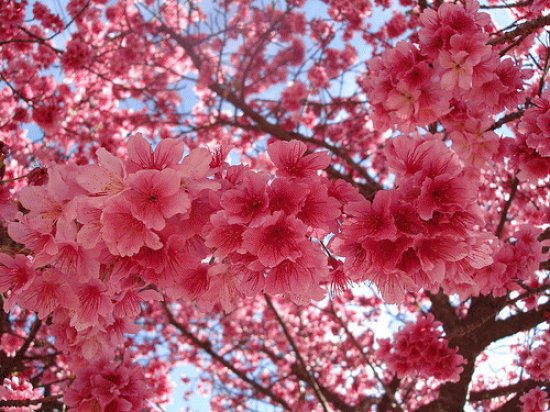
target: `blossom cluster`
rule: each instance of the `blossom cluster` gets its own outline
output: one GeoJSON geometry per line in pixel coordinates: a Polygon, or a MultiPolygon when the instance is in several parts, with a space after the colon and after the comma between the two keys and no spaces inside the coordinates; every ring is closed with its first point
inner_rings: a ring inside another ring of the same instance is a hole
{"type": "Polygon", "coordinates": [[[146,406],[145,401],[147,397],[147,387],[142,369],[137,365],[132,365],[128,358],[120,362],[112,363],[107,359],[99,359],[88,365],[83,366],[72,385],[68,388],[64,396],[64,400],[69,407],[79,411],[140,411],[146,406]]]}
{"type": "Polygon", "coordinates": [[[388,339],[379,340],[380,347],[377,353],[381,360],[387,363],[389,369],[395,372],[399,378],[408,377],[434,378],[443,382],[447,381],[458,382],[466,360],[457,353],[457,349],[448,348],[448,341],[443,338],[440,329],[441,323],[434,320],[433,314],[425,317],[419,317],[415,323],[408,323],[405,327],[395,334],[392,342],[388,339]]]}
{"type": "Polygon", "coordinates": [[[512,166],[519,171],[517,175],[520,180],[524,181],[535,182],[539,179],[545,179],[550,173],[550,91],[541,97],[534,98],[532,101],[532,106],[527,109],[518,126],[515,142],[507,141],[505,149],[510,158],[512,166]]]}
{"type": "Polygon", "coordinates": [[[520,397],[522,403],[521,410],[523,412],[544,412],[548,410],[549,404],[548,396],[547,392],[539,387],[535,387],[537,388],[532,389],[520,397]]]}
{"type": "MultiPolygon", "coordinates": [[[[456,152],[466,164],[481,167],[497,153],[499,147],[497,135],[491,130],[494,115],[506,109],[513,109],[522,101],[524,82],[531,76],[531,72],[516,66],[510,57],[500,57],[500,48],[489,44],[489,34],[492,30],[490,15],[478,11],[479,3],[467,0],[465,4],[443,3],[437,10],[427,9],[419,16],[420,26],[417,44],[401,41],[392,49],[385,50],[382,55],[369,62],[369,72],[361,77],[359,81],[374,109],[373,120],[377,126],[386,129],[395,126],[404,131],[414,130],[415,126],[422,126],[439,121],[445,126],[456,152]]],[[[537,164],[539,177],[544,176],[541,161],[532,159],[530,155],[524,155],[522,164],[533,162],[537,164]]],[[[521,142],[514,142],[514,150],[522,152],[533,150],[516,148],[521,142]]]]}
{"type": "Polygon", "coordinates": [[[481,294],[497,296],[504,296],[508,290],[518,290],[518,281],[527,281],[531,275],[538,270],[540,262],[545,260],[542,247],[547,242],[540,242],[538,238],[542,231],[530,225],[526,224],[519,227],[512,235],[513,243],[499,241],[494,243],[493,263],[476,272],[475,277],[476,289],[474,295],[481,294]]]}
{"type": "MultiPolygon", "coordinates": [[[[18,377],[4,379],[3,385],[0,386],[0,400],[19,400],[40,399],[41,397],[40,389],[35,389],[31,383],[24,378],[18,377]]],[[[28,406],[18,407],[8,407],[4,409],[7,412],[26,412],[40,409],[42,405],[39,402],[28,406]]]]}
{"type": "MultiPolygon", "coordinates": [[[[124,161],[103,149],[97,150],[97,163],[88,165],[57,165],[48,170],[47,184],[24,187],[18,195],[22,210],[8,226],[9,236],[32,251],[32,256],[0,254],[0,291],[8,294],[5,311],[16,305],[37,313],[41,320],[51,316],[56,345],[66,350],[78,371],[82,362],[89,362],[98,357],[112,357],[127,333],[135,333],[139,328],[132,323],[141,312],[140,302],[161,300],[163,293],[171,298],[197,302],[205,310],[218,303],[227,311],[233,310],[243,297],[258,293],[283,294],[300,303],[322,298],[327,292],[320,286],[328,281],[328,267],[318,239],[336,231],[345,200],[360,196],[351,186],[319,177],[317,172],[328,165],[330,157],[326,152],[306,154],[307,146],[297,141],[272,143],[267,150],[277,170],[277,177],[242,166],[230,166],[213,158],[207,149],[193,149],[184,157],[184,143],[172,139],[160,140],[155,149],[140,135],[128,141],[128,158],[124,161]]],[[[103,409],[111,401],[99,399],[103,409]]]]}
{"type": "Polygon", "coordinates": [[[533,350],[527,360],[526,366],[526,370],[533,379],[540,381],[546,380],[550,374],[550,332],[547,330],[543,336],[540,345],[533,350]]]}
{"type": "Polygon", "coordinates": [[[480,210],[475,201],[476,179],[461,163],[456,154],[435,136],[423,140],[400,137],[393,140],[387,148],[387,160],[395,175],[396,189],[377,192],[372,202],[364,200],[347,204],[344,210],[346,215],[341,232],[334,238],[333,245],[338,255],[345,257],[344,268],[352,280],[358,281],[368,279],[374,282],[388,302],[400,302],[407,291],[415,292],[422,288],[437,290],[442,286],[447,293],[469,293],[476,288],[475,272],[492,263],[491,235],[481,230],[483,223],[480,210]]]}

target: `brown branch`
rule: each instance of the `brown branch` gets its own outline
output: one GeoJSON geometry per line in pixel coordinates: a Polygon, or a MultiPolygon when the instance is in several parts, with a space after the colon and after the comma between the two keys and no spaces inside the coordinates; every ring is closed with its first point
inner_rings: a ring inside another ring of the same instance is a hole
{"type": "Polygon", "coordinates": [[[436,295],[426,290],[426,294],[430,300],[431,304],[430,312],[434,314],[435,318],[441,322],[447,334],[452,333],[458,326],[460,321],[456,313],[454,308],[450,304],[448,296],[440,290],[436,295]]]}
{"type": "Polygon", "coordinates": [[[21,407],[33,405],[51,403],[55,402],[63,396],[61,393],[57,395],[49,396],[43,398],[37,399],[1,400],[0,401],[0,407],[21,407]]]}
{"type": "Polygon", "coordinates": [[[12,91],[13,95],[18,97],[22,100],[30,107],[34,107],[32,99],[30,99],[26,97],[18,91],[4,75],[0,72],[0,80],[4,81],[10,90],[12,91]]]}
{"type": "Polygon", "coordinates": [[[498,340],[532,328],[545,321],[550,311],[550,301],[539,306],[538,310],[533,310],[526,312],[521,312],[515,315],[509,317],[503,320],[497,320],[487,327],[481,328],[476,332],[477,339],[484,347],[490,343],[498,340]]]}
{"type": "Polygon", "coordinates": [[[511,189],[508,200],[505,203],[502,211],[500,217],[499,223],[495,232],[495,235],[499,238],[501,237],[503,229],[507,219],[507,215],[510,208],[512,202],[517,192],[519,184],[519,180],[514,176],[511,189]]]}
{"type": "Polygon", "coordinates": [[[531,380],[533,379],[527,379],[505,386],[501,386],[496,388],[490,389],[485,389],[471,392],[469,397],[469,401],[472,402],[485,400],[507,395],[514,393],[522,393],[527,391],[537,386],[548,386],[550,383],[550,381],[544,381],[546,382],[531,380]]]}
{"type": "MultiPolygon", "coordinates": [[[[208,86],[214,93],[223,98],[241,111],[249,118],[253,120],[263,132],[267,133],[280,140],[287,141],[295,139],[303,142],[307,144],[312,144],[326,149],[338,157],[349,167],[365,180],[373,193],[382,188],[379,183],[374,180],[362,166],[356,163],[344,149],[333,145],[322,140],[313,139],[296,132],[286,130],[279,125],[271,123],[262,115],[256,111],[241,98],[236,95],[233,91],[216,82],[212,82],[208,86]]],[[[161,23],[158,30],[166,34],[185,50],[195,66],[199,71],[202,66],[202,58],[190,41],[177,33],[169,27],[161,23]]]]}
{"type": "Polygon", "coordinates": [[[286,338],[293,350],[300,367],[302,370],[305,378],[309,385],[313,390],[315,395],[324,411],[328,412],[327,400],[321,390],[319,383],[315,377],[309,372],[305,362],[292,336],[288,330],[284,322],[273,304],[273,303],[268,295],[264,294],[264,297],[268,306],[274,314],[277,321],[281,327],[286,338]]]}
{"type": "Polygon", "coordinates": [[[234,373],[236,376],[256,390],[282,406],[286,410],[291,411],[289,404],[282,398],[269,389],[261,385],[254,380],[248,377],[245,372],[242,371],[237,368],[229,361],[214,351],[211,346],[210,342],[200,340],[182,324],[175,319],[174,316],[164,300],[162,304],[170,324],[174,326],[182,335],[189,339],[194,346],[203,350],[210,355],[213,359],[234,373]]]}
{"type": "Polygon", "coordinates": [[[344,331],[349,340],[358,351],[365,362],[373,372],[374,375],[377,381],[381,384],[385,391],[385,393],[381,401],[385,404],[388,403],[387,407],[393,407],[397,411],[403,411],[400,404],[397,401],[395,397],[395,392],[399,386],[400,380],[397,378],[397,385],[395,377],[389,385],[384,381],[377,371],[373,364],[363,350],[363,346],[360,344],[344,322],[338,315],[336,312],[332,301],[330,301],[330,313],[337,321],[344,331]]]}
{"type": "Polygon", "coordinates": [[[546,79],[546,76],[549,68],[550,58],[550,47],[547,47],[545,61],[544,67],[542,71],[541,77],[539,81],[538,91],[537,95],[540,97],[542,96],[542,92],[543,92],[546,79]]]}
{"type": "Polygon", "coordinates": [[[492,39],[487,42],[488,45],[496,45],[508,43],[515,41],[518,36],[524,36],[528,35],[534,31],[545,26],[550,24],[550,14],[545,16],[541,16],[533,20],[522,23],[518,25],[515,29],[500,36],[492,39]]]}
{"type": "MultiPolygon", "coordinates": [[[[492,411],[495,412],[516,412],[521,409],[520,408],[520,397],[521,397],[523,393],[517,393],[514,397],[498,408],[492,411]]],[[[547,386],[545,390],[546,391],[549,396],[550,394],[550,387],[547,386]]]]}
{"type": "Polygon", "coordinates": [[[57,54],[62,54],[65,52],[64,51],[55,47],[48,43],[47,39],[45,39],[35,34],[21,25],[16,26],[27,35],[35,40],[33,41],[40,44],[41,44],[49,48],[57,54]]]}
{"type": "Polygon", "coordinates": [[[514,112],[507,114],[498,120],[489,128],[485,131],[492,131],[498,129],[508,122],[516,120],[522,117],[524,113],[524,110],[519,110],[516,112],[514,112]]]}
{"type": "Polygon", "coordinates": [[[502,9],[519,8],[529,6],[533,3],[533,0],[528,0],[526,1],[522,1],[515,3],[499,5],[480,5],[479,9],[502,9]]]}
{"type": "Polygon", "coordinates": [[[41,320],[37,317],[30,329],[28,337],[25,340],[22,345],[17,351],[14,357],[9,358],[3,365],[0,365],[0,382],[9,375],[13,369],[19,366],[23,362],[23,357],[28,349],[35,338],[41,326],[41,320]]]}
{"type": "MultiPolygon", "coordinates": [[[[357,187],[364,196],[368,198],[372,198],[376,192],[372,189],[372,185],[359,183],[352,178],[354,177],[350,175],[346,175],[339,171],[334,167],[334,166],[330,165],[324,170],[330,178],[336,179],[340,179],[344,180],[357,187]]],[[[237,121],[220,118],[215,123],[211,123],[204,128],[211,127],[217,125],[226,125],[239,128],[240,129],[253,131],[258,132],[264,131],[257,125],[249,124],[242,123],[237,121]]],[[[309,139],[302,140],[309,142],[309,139]]]]}

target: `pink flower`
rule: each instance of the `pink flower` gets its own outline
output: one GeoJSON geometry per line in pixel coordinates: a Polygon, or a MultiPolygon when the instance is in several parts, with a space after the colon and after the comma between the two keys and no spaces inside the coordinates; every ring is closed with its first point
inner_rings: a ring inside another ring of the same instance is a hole
{"type": "Polygon", "coordinates": [[[88,197],[79,199],[77,206],[77,219],[81,226],[77,234],[77,243],[88,249],[94,248],[101,239],[101,221],[100,221],[104,203],[101,199],[87,198],[88,197]]]}
{"type": "Polygon", "coordinates": [[[277,175],[284,177],[308,177],[317,175],[318,171],[326,168],[330,163],[330,156],[326,151],[313,153],[306,155],[307,147],[305,143],[295,140],[288,142],[278,141],[269,145],[267,151],[272,161],[277,168],[277,175]]]}
{"type": "Polygon", "coordinates": [[[164,249],[164,253],[161,258],[165,269],[165,274],[169,280],[175,280],[181,276],[181,270],[193,269],[199,267],[202,260],[206,257],[209,252],[208,248],[205,244],[203,239],[198,235],[190,237],[182,235],[177,234],[169,236],[164,249]]]}
{"type": "MultiPolygon", "coordinates": [[[[548,342],[546,342],[534,349],[528,359],[526,366],[526,370],[533,379],[542,381],[546,379],[550,374],[550,349],[548,346],[548,342]]],[[[550,341],[548,338],[547,341],[550,341]]]]}
{"type": "Polygon", "coordinates": [[[9,290],[22,290],[26,289],[34,277],[36,273],[32,267],[32,263],[27,256],[18,254],[13,257],[0,252],[0,293],[4,293],[9,290]]]}
{"type": "Polygon", "coordinates": [[[465,90],[471,88],[472,84],[473,65],[468,60],[469,55],[466,51],[461,51],[450,53],[443,50],[439,55],[439,62],[442,67],[446,69],[441,78],[441,87],[448,90],[452,90],[457,86],[465,90]]]}
{"type": "Polygon", "coordinates": [[[291,112],[296,112],[301,108],[302,104],[301,100],[307,96],[307,88],[303,82],[297,81],[291,85],[286,88],[282,93],[281,98],[281,103],[285,109],[291,112]]]}
{"type": "MultiPolygon", "coordinates": [[[[0,400],[16,400],[41,399],[41,390],[37,388],[34,390],[31,383],[21,376],[16,376],[14,377],[4,379],[3,383],[0,387],[0,400]]],[[[6,412],[26,412],[41,409],[42,405],[40,403],[22,407],[8,407],[2,410],[6,412]]]]}
{"type": "Polygon", "coordinates": [[[337,232],[337,224],[336,219],[341,216],[340,203],[335,198],[328,196],[328,188],[321,183],[320,179],[311,178],[306,181],[309,187],[305,201],[300,211],[296,216],[303,222],[311,227],[333,232],[337,232]]]}
{"type": "Polygon", "coordinates": [[[23,337],[9,333],[2,333],[0,341],[0,347],[3,352],[9,357],[14,357],[19,349],[22,345],[25,340],[23,337]]]}
{"type": "Polygon", "coordinates": [[[274,267],[286,259],[293,260],[303,255],[302,250],[306,241],[305,236],[307,227],[296,218],[289,216],[285,216],[283,212],[276,212],[271,216],[267,218],[259,228],[250,228],[245,231],[243,235],[243,248],[253,255],[257,256],[260,262],[267,267],[274,267]]]}
{"type": "Polygon", "coordinates": [[[151,144],[144,139],[141,134],[137,133],[128,140],[128,156],[127,167],[129,174],[144,169],[155,169],[162,170],[168,167],[172,167],[178,164],[183,157],[184,145],[183,141],[179,141],[175,139],[164,139],[160,141],[153,152],[151,144]]]}
{"type": "Polygon", "coordinates": [[[55,267],[67,275],[74,275],[81,281],[87,281],[98,276],[100,263],[98,259],[98,250],[90,249],[85,248],[76,241],[76,225],[74,225],[63,228],[67,230],[58,230],[56,237],[57,250],[55,254],[42,253],[35,258],[34,265],[37,267],[43,267],[49,265],[55,267]]]}
{"type": "Polygon", "coordinates": [[[457,211],[463,209],[465,205],[469,204],[475,200],[475,187],[464,178],[460,177],[452,178],[447,175],[441,175],[433,179],[429,178],[425,179],[422,185],[421,192],[417,202],[419,214],[422,219],[426,220],[430,219],[435,211],[446,213],[457,211]]]}
{"type": "Polygon", "coordinates": [[[262,219],[268,214],[269,200],[266,189],[269,178],[268,174],[247,171],[243,176],[242,181],[235,188],[228,190],[222,195],[220,203],[222,207],[226,210],[228,223],[253,223],[262,219]]]}
{"type": "Polygon", "coordinates": [[[78,298],[79,304],[73,313],[70,326],[74,326],[77,330],[82,330],[90,326],[95,327],[106,320],[112,321],[112,313],[113,305],[104,284],[99,279],[93,279],[84,284],[81,284],[75,287],[75,293],[78,298]],[[102,322],[99,321],[102,317],[102,322]]]}
{"type": "Polygon", "coordinates": [[[78,305],[78,300],[72,288],[68,285],[66,276],[60,271],[53,269],[45,269],[40,276],[36,276],[30,286],[21,294],[20,303],[24,308],[37,312],[40,319],[44,319],[58,307],[69,309],[75,309],[78,305]]]}
{"type": "Polygon", "coordinates": [[[349,203],[345,208],[345,213],[353,217],[345,223],[345,228],[347,235],[360,241],[368,237],[373,237],[379,239],[395,239],[396,231],[391,210],[396,197],[395,191],[378,191],[372,203],[366,200],[349,203]]]}
{"type": "Polygon", "coordinates": [[[126,173],[122,161],[114,156],[102,147],[95,152],[98,159],[98,165],[84,165],[79,168],[76,179],[79,184],[90,193],[99,196],[111,196],[119,193],[125,189],[125,185],[123,180],[126,173]]]}
{"type": "Polygon", "coordinates": [[[44,253],[52,256],[58,252],[58,248],[53,236],[51,235],[49,230],[45,232],[42,230],[34,229],[29,222],[25,215],[21,221],[22,222],[13,222],[8,224],[8,233],[11,238],[17,242],[23,244],[27,247],[32,250],[38,255],[44,253]]]}
{"type": "Polygon", "coordinates": [[[395,334],[393,348],[385,343],[378,352],[379,356],[387,362],[388,366],[396,372],[398,377],[411,377],[434,378],[443,382],[449,381],[458,382],[466,360],[457,353],[457,349],[448,348],[448,342],[442,338],[441,332],[437,329],[441,323],[435,322],[432,314],[426,317],[417,318],[416,323],[409,323],[401,330],[395,334]]]}
{"type": "Polygon", "coordinates": [[[145,407],[145,403],[148,397],[148,391],[143,374],[143,369],[138,365],[132,365],[127,356],[121,363],[110,362],[105,358],[93,361],[77,370],[76,378],[66,390],[64,396],[64,400],[71,408],[80,411],[100,411],[125,412],[138,411],[145,407]]]}
{"type": "Polygon", "coordinates": [[[130,206],[133,216],[144,223],[147,227],[155,230],[159,230],[163,229],[166,223],[165,219],[169,218],[179,213],[184,213],[190,208],[190,200],[187,194],[180,190],[180,176],[173,170],[169,169],[165,169],[161,171],[155,170],[145,170],[139,171],[129,176],[126,180],[129,190],[125,191],[123,196],[130,206]]]}
{"type": "Polygon", "coordinates": [[[190,269],[181,269],[178,273],[178,277],[174,279],[174,284],[166,292],[169,297],[176,299],[182,299],[191,301],[197,299],[209,289],[210,283],[210,276],[209,271],[211,267],[205,264],[201,264],[199,267],[190,269]]]}
{"type": "Polygon", "coordinates": [[[219,182],[208,178],[213,172],[210,166],[212,160],[210,152],[204,148],[194,148],[188,155],[184,157],[182,163],[171,167],[178,171],[181,179],[181,188],[191,196],[195,197],[198,196],[199,192],[205,189],[210,189],[215,190],[220,188],[219,182]]]}
{"type": "Polygon", "coordinates": [[[434,238],[425,238],[416,240],[415,245],[422,268],[430,277],[435,282],[441,282],[445,275],[445,263],[458,261],[464,258],[468,255],[468,245],[464,242],[451,237],[443,236],[439,236],[434,238]]]}
{"type": "Polygon", "coordinates": [[[520,397],[522,404],[521,412],[544,412],[548,411],[549,404],[547,392],[539,387],[535,387],[537,388],[532,389],[520,397]]]}
{"type": "Polygon", "coordinates": [[[245,252],[241,250],[243,232],[245,231],[246,226],[239,224],[230,224],[228,223],[224,212],[219,212],[211,216],[210,220],[212,225],[210,229],[207,230],[204,236],[206,246],[210,247],[215,249],[214,256],[222,258],[233,252],[245,252]]]}
{"type": "Polygon", "coordinates": [[[313,286],[318,285],[320,280],[328,276],[328,271],[326,267],[326,258],[319,252],[310,247],[299,257],[293,260],[289,259],[285,259],[279,263],[268,272],[265,285],[265,292],[272,295],[283,293],[298,296],[307,297],[309,291],[313,286]]]}
{"type": "Polygon", "coordinates": [[[122,197],[116,197],[107,202],[101,218],[101,222],[103,226],[101,230],[102,237],[112,254],[122,256],[134,256],[144,245],[155,250],[162,248],[162,244],[158,235],[149,228],[141,221],[135,218],[131,210],[131,205],[127,200],[122,197]]]}
{"type": "Polygon", "coordinates": [[[276,178],[268,188],[269,198],[269,207],[272,213],[281,210],[287,215],[296,215],[301,209],[306,201],[306,197],[309,191],[309,187],[305,184],[286,178],[276,178]]]}
{"type": "Polygon", "coordinates": [[[65,202],[58,198],[51,191],[44,187],[40,186],[27,186],[20,191],[20,201],[23,206],[30,211],[26,216],[27,221],[32,227],[45,233],[53,232],[58,222],[61,225],[69,225],[76,217],[76,211],[74,202],[65,202]]]}
{"type": "Polygon", "coordinates": [[[390,92],[385,104],[388,110],[394,111],[399,119],[403,119],[405,120],[411,117],[419,111],[419,98],[421,93],[419,90],[410,88],[403,82],[399,82],[396,88],[390,92]]]}

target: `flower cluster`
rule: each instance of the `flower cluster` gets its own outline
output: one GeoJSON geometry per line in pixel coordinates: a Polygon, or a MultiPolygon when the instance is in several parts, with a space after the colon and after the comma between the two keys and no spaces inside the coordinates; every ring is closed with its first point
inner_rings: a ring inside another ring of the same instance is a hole
{"type": "MultiPolygon", "coordinates": [[[[4,379],[3,385],[0,386],[0,400],[21,400],[40,399],[41,397],[40,389],[33,389],[33,385],[24,378],[18,377],[4,379]]],[[[27,412],[35,410],[40,410],[42,405],[39,402],[28,406],[18,407],[8,407],[1,409],[6,412],[27,412]]]]}
{"type": "Polygon", "coordinates": [[[475,283],[474,277],[475,271],[492,263],[492,251],[489,245],[492,236],[477,229],[483,224],[479,208],[475,203],[475,180],[462,166],[455,154],[435,136],[424,140],[418,140],[401,137],[391,142],[387,150],[388,163],[395,173],[397,189],[377,192],[372,202],[365,200],[349,203],[344,209],[346,216],[341,233],[335,237],[333,244],[339,255],[345,257],[344,268],[354,281],[369,279],[375,283],[388,302],[400,302],[406,291],[417,292],[421,287],[437,291],[441,285],[449,293],[460,293],[471,289],[475,283]]]}
{"type": "MultiPolygon", "coordinates": [[[[128,158],[123,161],[103,149],[97,150],[97,163],[88,165],[59,165],[49,169],[47,183],[41,186],[27,186],[20,191],[19,198],[23,211],[7,226],[10,237],[33,252],[33,257],[0,254],[0,292],[8,292],[6,311],[17,304],[27,310],[35,311],[41,319],[52,316],[52,329],[57,346],[70,352],[73,362],[113,356],[125,333],[135,333],[138,328],[132,323],[140,313],[140,302],[162,299],[161,292],[171,298],[197,302],[205,311],[218,302],[226,311],[233,310],[242,298],[264,291],[270,294],[285,294],[298,304],[321,298],[327,293],[321,286],[329,281],[327,259],[318,242],[311,242],[337,231],[345,199],[360,197],[355,189],[318,176],[318,171],[328,166],[331,157],[325,152],[307,154],[306,144],[297,141],[272,143],[267,150],[277,170],[277,177],[270,180],[269,173],[213,161],[208,149],[194,149],[184,158],[184,143],[171,139],[161,140],[154,150],[142,136],[134,136],[128,142],[128,158]]],[[[102,407],[110,401],[101,400],[102,407]]]]}
{"type": "Polygon", "coordinates": [[[428,8],[420,15],[420,30],[418,34],[418,44],[399,42],[395,48],[387,50],[368,64],[369,72],[360,78],[360,84],[367,94],[374,109],[373,120],[381,128],[397,127],[406,131],[438,121],[442,122],[447,130],[457,152],[465,163],[481,167],[498,151],[498,138],[490,128],[493,116],[505,109],[513,109],[522,101],[524,82],[531,75],[530,71],[521,69],[509,58],[500,58],[499,48],[487,44],[491,27],[489,15],[478,11],[479,3],[467,0],[464,4],[444,3],[436,10],[428,8]]]}
{"type": "Polygon", "coordinates": [[[360,79],[360,84],[369,96],[369,101],[374,109],[373,120],[377,127],[387,129],[395,124],[401,125],[406,129],[411,128],[417,124],[426,124],[434,122],[442,115],[449,111],[449,102],[451,95],[447,90],[434,88],[433,83],[435,71],[430,62],[413,44],[401,41],[395,47],[384,52],[382,56],[369,61],[369,73],[360,79]]]}
{"type": "Polygon", "coordinates": [[[536,387],[528,392],[521,396],[520,400],[522,403],[521,412],[543,412],[548,411],[549,403],[548,399],[548,395],[546,391],[538,387],[536,387]]]}
{"type": "Polygon", "coordinates": [[[505,149],[511,160],[512,167],[518,171],[517,175],[519,180],[526,181],[535,182],[539,179],[545,179],[550,173],[550,93],[547,92],[543,97],[533,99],[531,108],[527,109],[518,126],[518,131],[516,134],[516,139],[506,141],[505,149]]]}
{"type": "Polygon", "coordinates": [[[493,263],[476,272],[475,277],[476,292],[472,294],[491,294],[495,296],[502,296],[509,290],[513,290],[518,289],[517,281],[526,281],[539,267],[539,263],[544,260],[543,249],[543,244],[538,239],[541,231],[531,225],[526,224],[519,227],[517,231],[512,234],[513,243],[505,242],[500,242],[494,245],[496,249],[493,255],[493,263]]]}
{"type": "Polygon", "coordinates": [[[527,360],[526,370],[533,379],[543,381],[547,379],[550,375],[550,332],[546,331],[539,346],[533,350],[527,360]]]}
{"type": "Polygon", "coordinates": [[[114,411],[121,412],[142,410],[145,406],[144,400],[147,399],[147,387],[142,369],[137,365],[132,365],[127,359],[119,363],[114,364],[103,358],[79,369],[75,380],[64,395],[64,400],[68,406],[79,411],[114,411]]]}
{"type": "Polygon", "coordinates": [[[409,323],[395,335],[392,344],[389,339],[379,341],[378,355],[398,377],[409,377],[434,378],[442,382],[449,381],[455,382],[459,380],[460,375],[466,362],[462,356],[458,354],[456,349],[451,349],[438,328],[442,325],[434,320],[431,314],[426,317],[421,317],[414,323],[409,323]]]}

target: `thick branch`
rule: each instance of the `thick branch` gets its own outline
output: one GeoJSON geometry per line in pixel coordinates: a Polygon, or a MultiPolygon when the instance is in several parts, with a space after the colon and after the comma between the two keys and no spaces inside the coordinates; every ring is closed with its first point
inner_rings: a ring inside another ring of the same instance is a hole
{"type": "Polygon", "coordinates": [[[205,342],[198,339],[195,335],[185,328],[185,326],[176,320],[165,302],[162,303],[166,314],[171,325],[172,325],[188,339],[192,342],[192,344],[208,353],[213,359],[231,371],[240,379],[248,384],[256,390],[282,406],[286,410],[290,411],[291,409],[287,402],[282,398],[269,389],[259,384],[254,380],[248,377],[245,372],[238,369],[229,361],[214,351],[209,342],[205,342]]]}
{"type": "Polygon", "coordinates": [[[487,131],[497,130],[498,129],[507,123],[518,119],[522,117],[524,113],[524,110],[518,110],[518,111],[510,113],[507,114],[495,122],[487,131]]]}
{"type": "Polygon", "coordinates": [[[441,322],[448,335],[457,328],[459,323],[459,319],[456,313],[454,308],[450,304],[448,296],[441,291],[436,294],[427,291],[426,293],[430,300],[431,304],[430,312],[434,314],[435,318],[441,322]]]}
{"type": "Polygon", "coordinates": [[[36,399],[2,400],[0,400],[0,407],[21,407],[33,405],[43,404],[57,402],[57,400],[64,395],[58,394],[59,395],[50,396],[42,398],[36,399]]]}
{"type": "Polygon", "coordinates": [[[491,45],[495,45],[509,43],[514,41],[519,36],[526,36],[538,29],[550,24],[550,14],[545,16],[541,16],[533,20],[529,21],[523,23],[518,25],[515,29],[491,40],[487,44],[491,45]]]}
{"type": "Polygon", "coordinates": [[[537,381],[530,379],[526,379],[510,385],[497,387],[498,388],[480,390],[471,392],[469,397],[469,401],[472,402],[490,399],[497,397],[508,395],[514,393],[522,393],[527,391],[537,386],[548,386],[550,383],[550,381],[543,382],[537,381]]]}
{"type": "Polygon", "coordinates": [[[522,331],[525,331],[533,328],[546,320],[546,318],[550,312],[550,301],[538,307],[539,309],[526,312],[522,312],[502,320],[497,320],[487,327],[482,328],[477,331],[477,337],[481,344],[485,346],[493,342],[508,336],[511,336],[522,331]]]}
{"type": "MultiPolygon", "coordinates": [[[[520,398],[523,394],[522,392],[518,392],[514,397],[498,408],[493,411],[494,412],[516,412],[521,409],[520,408],[520,398]]],[[[547,394],[550,395],[550,387],[548,386],[547,385],[546,390],[547,394]]]]}

